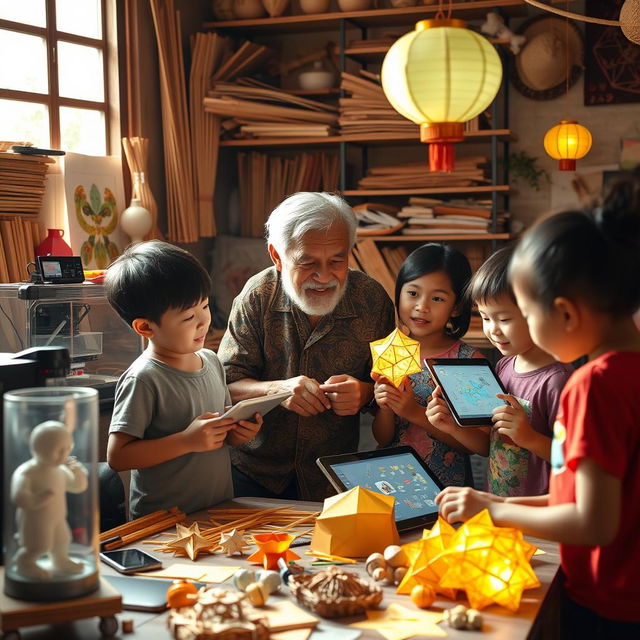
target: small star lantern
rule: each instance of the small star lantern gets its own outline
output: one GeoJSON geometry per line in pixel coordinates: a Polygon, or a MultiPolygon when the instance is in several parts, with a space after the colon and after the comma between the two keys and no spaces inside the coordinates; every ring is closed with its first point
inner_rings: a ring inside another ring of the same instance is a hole
{"type": "Polygon", "coordinates": [[[422,371],[420,360],[420,344],[397,329],[390,334],[384,338],[370,343],[373,363],[372,368],[372,373],[377,373],[387,379],[397,388],[408,375],[422,371]]]}

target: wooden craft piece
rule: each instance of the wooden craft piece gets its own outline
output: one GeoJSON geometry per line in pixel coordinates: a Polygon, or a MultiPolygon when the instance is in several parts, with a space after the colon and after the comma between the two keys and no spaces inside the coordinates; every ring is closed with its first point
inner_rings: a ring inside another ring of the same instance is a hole
{"type": "Polygon", "coordinates": [[[210,552],[217,545],[210,540],[204,537],[197,523],[193,523],[189,527],[180,524],[176,524],[177,538],[170,542],[164,544],[166,548],[180,554],[187,555],[191,560],[195,561],[199,553],[204,552],[210,552]]]}
{"type": "Polygon", "coordinates": [[[236,553],[243,555],[243,548],[247,546],[243,537],[243,532],[234,528],[229,532],[223,532],[220,537],[220,541],[219,545],[224,553],[228,556],[230,556],[236,553]]]}
{"type": "Polygon", "coordinates": [[[325,499],[323,511],[317,519],[311,544],[313,550],[325,555],[353,557],[365,557],[389,545],[398,543],[398,534],[393,513],[395,501],[394,497],[367,490],[358,486],[350,490],[325,499]]]}
{"type": "Polygon", "coordinates": [[[264,568],[274,570],[278,569],[278,559],[283,558],[286,563],[300,559],[300,556],[289,550],[289,546],[294,539],[291,535],[282,533],[254,534],[254,541],[259,549],[246,559],[252,563],[263,564],[264,568]]]}
{"type": "Polygon", "coordinates": [[[370,347],[373,360],[372,373],[378,373],[398,388],[407,376],[421,371],[422,367],[420,363],[420,344],[397,329],[383,339],[371,342],[370,347]]]}
{"type": "Polygon", "coordinates": [[[356,574],[333,566],[313,574],[302,574],[290,577],[289,584],[291,592],[298,601],[316,613],[327,618],[343,617],[357,615],[367,609],[378,606],[382,599],[382,591],[378,585],[368,582],[356,574]]]}

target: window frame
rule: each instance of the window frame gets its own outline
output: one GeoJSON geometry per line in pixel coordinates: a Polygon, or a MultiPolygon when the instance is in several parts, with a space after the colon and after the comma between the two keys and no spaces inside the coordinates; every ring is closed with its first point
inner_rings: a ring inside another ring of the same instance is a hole
{"type": "Polygon", "coordinates": [[[55,4],[55,0],[45,0],[46,27],[42,27],[0,19],[0,29],[8,30],[29,35],[35,35],[45,39],[47,52],[48,94],[0,88],[0,99],[4,99],[43,104],[47,106],[49,114],[49,134],[52,148],[61,148],[60,119],[60,107],[67,107],[96,110],[103,113],[105,125],[105,143],[106,155],[111,154],[111,125],[112,111],[110,106],[109,81],[109,25],[107,13],[107,0],[100,0],[100,6],[102,25],[102,39],[97,39],[57,30],[55,4]],[[81,99],[61,97],[59,93],[57,54],[57,44],[59,40],[74,44],[89,46],[101,50],[103,66],[103,101],[93,101],[81,99]]]}

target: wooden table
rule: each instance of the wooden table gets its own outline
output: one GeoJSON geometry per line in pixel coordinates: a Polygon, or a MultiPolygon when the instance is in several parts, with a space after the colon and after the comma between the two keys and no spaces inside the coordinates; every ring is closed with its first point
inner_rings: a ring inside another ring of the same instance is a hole
{"type": "MultiPolygon", "coordinates": [[[[556,635],[555,629],[559,588],[556,576],[560,560],[556,544],[536,539],[529,539],[547,553],[532,558],[532,564],[541,583],[540,587],[524,592],[519,612],[514,614],[501,607],[491,606],[483,610],[484,626],[482,632],[459,631],[445,627],[447,637],[453,640],[472,640],[481,638],[488,640],[553,639],[556,635]]],[[[100,638],[95,619],[86,619],[60,626],[40,626],[21,629],[21,636],[26,640],[48,639],[89,640],[100,638]]],[[[120,633],[116,637],[135,640],[160,640],[170,637],[167,627],[167,613],[148,613],[124,610],[119,619],[132,619],[135,631],[129,635],[120,633]]],[[[266,508],[283,505],[283,501],[260,498],[239,498],[221,505],[227,508],[234,507],[266,508]]],[[[246,560],[238,555],[230,558],[220,554],[210,555],[203,554],[196,562],[203,565],[232,566],[246,566],[246,560]]],[[[407,596],[395,594],[395,587],[383,587],[384,592],[383,607],[395,601],[410,609],[414,606],[407,596]]],[[[175,562],[190,562],[186,559],[157,553],[166,567],[175,562]]],[[[320,509],[320,504],[296,501],[289,505],[307,510],[320,509]]],[[[419,529],[402,536],[402,543],[417,539],[422,534],[419,529]]],[[[437,608],[449,608],[455,604],[450,600],[438,599],[433,606],[437,608]]],[[[372,632],[362,632],[362,640],[381,640],[382,636],[372,632]]],[[[304,547],[299,547],[294,550],[302,557],[301,564],[306,565],[314,559],[303,555],[304,547]]],[[[344,565],[343,568],[364,573],[363,562],[356,565],[344,565]]],[[[117,575],[114,570],[101,563],[101,574],[106,575],[117,575]]],[[[363,617],[328,621],[334,624],[350,623],[363,617]]],[[[189,519],[207,520],[209,515],[201,511],[189,519]]],[[[468,603],[463,599],[459,599],[458,603],[468,603]]],[[[309,640],[315,640],[312,633],[309,640]]]]}

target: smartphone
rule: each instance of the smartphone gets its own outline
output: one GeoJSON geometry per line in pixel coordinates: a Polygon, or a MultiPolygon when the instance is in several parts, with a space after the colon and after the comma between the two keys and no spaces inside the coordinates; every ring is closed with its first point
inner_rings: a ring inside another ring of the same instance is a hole
{"type": "Polygon", "coordinates": [[[162,568],[162,564],[159,559],[137,548],[130,549],[121,549],[109,551],[104,551],[99,554],[102,561],[116,569],[119,573],[130,574],[162,568]]]}

